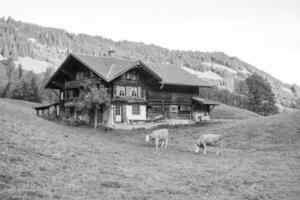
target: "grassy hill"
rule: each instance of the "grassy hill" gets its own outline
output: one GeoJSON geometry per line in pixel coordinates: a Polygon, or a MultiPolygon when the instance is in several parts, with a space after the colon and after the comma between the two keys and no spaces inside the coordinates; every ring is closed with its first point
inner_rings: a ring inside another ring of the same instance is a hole
{"type": "Polygon", "coordinates": [[[248,110],[242,109],[235,107],[223,104],[220,105],[215,107],[210,114],[211,118],[214,119],[249,119],[254,118],[261,117],[260,115],[255,113],[248,110]]]}
{"type": "Polygon", "coordinates": [[[15,199],[149,199],[292,199],[299,199],[300,170],[299,166],[300,158],[300,113],[296,112],[284,114],[266,118],[257,118],[222,124],[211,124],[206,126],[169,129],[174,138],[171,142],[168,149],[156,150],[153,146],[144,142],[144,135],[149,132],[145,130],[108,132],[62,126],[35,116],[33,110],[26,104],[19,105],[7,100],[0,99],[0,195],[2,200],[15,199]],[[215,149],[210,149],[207,155],[193,153],[193,144],[196,138],[203,133],[219,133],[225,136],[222,157],[214,154],[215,149]]]}

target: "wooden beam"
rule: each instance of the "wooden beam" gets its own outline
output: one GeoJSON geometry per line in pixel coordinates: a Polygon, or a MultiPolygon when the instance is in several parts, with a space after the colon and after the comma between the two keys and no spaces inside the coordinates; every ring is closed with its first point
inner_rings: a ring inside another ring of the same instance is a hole
{"type": "Polygon", "coordinates": [[[53,89],[51,90],[60,98],[59,94],[53,89]]]}

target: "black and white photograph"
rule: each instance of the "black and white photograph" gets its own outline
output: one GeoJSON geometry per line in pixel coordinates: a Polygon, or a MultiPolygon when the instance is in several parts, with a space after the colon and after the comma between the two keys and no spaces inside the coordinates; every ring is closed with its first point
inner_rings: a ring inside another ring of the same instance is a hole
{"type": "Polygon", "coordinates": [[[108,0],[25,0],[0,0],[0,200],[300,200],[300,0],[108,0]]]}

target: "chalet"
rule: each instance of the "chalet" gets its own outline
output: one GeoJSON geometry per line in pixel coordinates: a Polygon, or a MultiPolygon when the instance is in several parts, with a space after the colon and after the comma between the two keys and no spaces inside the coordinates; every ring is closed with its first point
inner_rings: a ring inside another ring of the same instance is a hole
{"type": "Polygon", "coordinates": [[[190,119],[197,118],[198,115],[207,115],[216,104],[218,103],[199,98],[199,87],[211,87],[210,84],[187,72],[178,66],[166,64],[146,63],[139,60],[129,60],[110,57],[98,57],[83,55],[79,55],[71,53],[67,57],[50,79],[45,87],[59,92],[58,95],[60,99],[57,113],[60,118],[69,118],[90,121],[89,117],[84,110],[77,109],[77,104],[80,103],[79,95],[81,91],[81,84],[84,79],[95,79],[100,80],[109,90],[111,98],[111,105],[103,107],[99,112],[97,118],[99,122],[104,124],[127,123],[135,121],[145,121],[150,120],[160,115],[168,119],[190,119]]]}

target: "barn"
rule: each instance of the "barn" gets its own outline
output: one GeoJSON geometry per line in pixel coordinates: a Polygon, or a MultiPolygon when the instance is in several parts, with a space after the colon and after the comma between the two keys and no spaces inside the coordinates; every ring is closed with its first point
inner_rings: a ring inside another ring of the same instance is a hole
{"type": "Polygon", "coordinates": [[[184,70],[179,66],[167,64],[150,63],[137,60],[122,59],[113,57],[99,57],[75,54],[71,53],[66,58],[47,83],[45,88],[55,90],[59,98],[59,109],[58,117],[62,119],[69,119],[91,121],[87,111],[77,108],[81,101],[79,97],[82,89],[82,82],[87,79],[100,81],[108,89],[111,100],[111,104],[100,109],[97,114],[97,121],[101,124],[111,125],[121,123],[145,122],[161,116],[166,119],[198,120],[207,115],[217,103],[199,97],[199,88],[210,88],[211,84],[184,70]]]}

